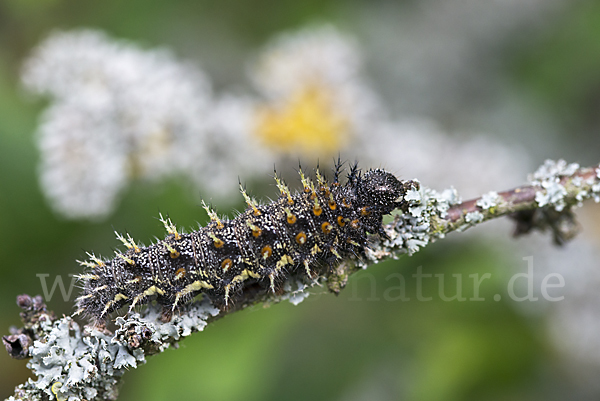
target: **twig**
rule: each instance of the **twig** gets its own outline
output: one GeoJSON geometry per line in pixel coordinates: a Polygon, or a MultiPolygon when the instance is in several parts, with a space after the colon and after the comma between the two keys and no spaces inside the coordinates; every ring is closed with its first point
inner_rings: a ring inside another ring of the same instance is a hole
{"type": "Polygon", "coordinates": [[[440,193],[427,188],[409,190],[404,196],[405,208],[394,215],[394,220],[383,227],[389,239],[372,236],[366,258],[346,260],[335,269],[325,273],[310,283],[300,274],[290,276],[279,294],[268,293],[253,287],[247,287],[234,307],[226,311],[217,309],[206,299],[189,304],[169,322],[164,322],[158,307],[152,305],[142,312],[116,318],[115,334],[84,326],[83,331],[71,317],[56,319],[39,298],[19,296],[18,303],[24,311],[21,315],[24,327],[2,338],[7,350],[15,358],[31,358],[27,365],[38,378],[18,386],[9,400],[82,399],[116,399],[118,395],[117,386],[124,372],[146,361],[146,357],[164,351],[195,331],[202,331],[206,325],[228,314],[258,303],[275,303],[284,300],[297,304],[310,294],[306,291],[316,283],[326,284],[330,291],[337,293],[345,286],[351,273],[388,258],[413,253],[453,231],[461,231],[491,219],[509,215],[517,222],[516,236],[536,229],[552,229],[555,243],[561,243],[573,237],[577,228],[571,209],[589,198],[600,203],[600,167],[581,168],[576,164],[568,164],[562,160],[557,162],[548,161],[533,174],[528,185],[504,192],[491,192],[473,200],[461,202],[455,190],[449,189],[440,193]]]}

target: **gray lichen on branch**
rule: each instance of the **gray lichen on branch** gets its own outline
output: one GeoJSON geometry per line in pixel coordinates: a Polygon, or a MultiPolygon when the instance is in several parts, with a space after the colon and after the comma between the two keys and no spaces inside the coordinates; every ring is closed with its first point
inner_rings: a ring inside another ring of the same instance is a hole
{"type": "MultiPolygon", "coordinates": [[[[592,198],[598,203],[600,199],[600,167],[582,168],[576,163],[568,164],[563,160],[556,161],[548,160],[529,178],[530,185],[499,193],[490,192],[477,199],[461,202],[453,188],[440,193],[426,187],[418,191],[409,191],[404,198],[412,202],[407,213],[397,214],[393,222],[387,225],[386,231],[392,239],[374,245],[375,252],[370,253],[373,261],[386,257],[404,253],[412,254],[421,248],[453,231],[463,231],[481,222],[507,215],[519,220],[519,213],[527,213],[536,210],[558,221],[571,214],[571,209],[580,205],[584,200],[592,198]]],[[[555,223],[549,219],[548,224],[555,223]]],[[[529,230],[537,227],[531,226],[529,230]]]]}
{"type": "Polygon", "coordinates": [[[182,311],[166,322],[159,307],[151,305],[140,312],[116,318],[116,330],[112,333],[87,326],[83,329],[70,317],[56,319],[52,313],[47,311],[40,299],[20,295],[19,304],[24,311],[21,315],[25,327],[12,330],[11,335],[3,337],[3,341],[11,356],[18,358],[29,357],[28,366],[37,377],[17,387],[10,400],[24,399],[33,400],[117,399],[118,384],[124,372],[146,362],[146,357],[177,345],[181,339],[197,331],[202,331],[207,324],[228,314],[259,303],[276,303],[286,299],[296,305],[309,295],[307,290],[314,284],[324,284],[336,294],[346,285],[349,276],[356,271],[383,260],[405,254],[412,254],[453,231],[461,231],[491,219],[508,215],[517,221],[516,236],[536,229],[551,229],[556,243],[561,243],[573,237],[578,229],[571,210],[590,198],[600,203],[600,167],[584,168],[561,161],[548,161],[531,176],[528,185],[504,192],[490,192],[477,199],[462,202],[453,188],[440,192],[425,187],[409,189],[404,196],[405,208],[394,212],[392,221],[383,226],[388,239],[371,236],[366,258],[345,260],[336,268],[309,282],[301,275],[291,275],[278,293],[245,289],[240,300],[229,310],[220,310],[214,307],[207,298],[185,305],[182,311]]]}

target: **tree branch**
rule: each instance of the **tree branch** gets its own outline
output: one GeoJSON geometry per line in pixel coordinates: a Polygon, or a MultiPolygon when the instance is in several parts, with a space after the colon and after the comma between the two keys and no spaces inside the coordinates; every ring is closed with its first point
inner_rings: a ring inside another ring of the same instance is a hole
{"type": "Polygon", "coordinates": [[[296,305],[309,295],[307,289],[316,284],[325,284],[333,293],[339,293],[352,273],[385,259],[415,252],[453,231],[461,231],[491,219],[509,215],[516,221],[516,236],[535,229],[552,230],[555,242],[559,244],[573,237],[578,228],[571,209],[589,198],[600,203],[600,167],[581,168],[576,164],[568,164],[562,161],[548,161],[533,174],[528,185],[500,193],[491,192],[473,200],[461,202],[455,190],[451,188],[440,193],[428,188],[417,189],[418,185],[413,185],[404,196],[405,207],[395,213],[392,221],[383,226],[388,239],[370,236],[366,258],[346,260],[332,271],[325,272],[311,282],[301,273],[292,274],[278,293],[265,293],[258,285],[244,288],[241,299],[229,310],[217,310],[207,298],[184,306],[179,314],[166,323],[157,306],[150,305],[144,311],[117,318],[115,334],[88,326],[82,328],[70,317],[56,318],[52,312],[48,312],[40,297],[19,296],[18,305],[24,310],[21,314],[24,327],[2,338],[10,355],[16,358],[30,358],[28,366],[37,377],[17,387],[10,399],[42,400],[54,398],[64,400],[74,397],[81,399],[116,399],[118,395],[117,386],[124,372],[146,361],[146,357],[163,351],[194,332],[203,330],[206,325],[226,315],[258,303],[276,303],[286,299],[296,305]]]}

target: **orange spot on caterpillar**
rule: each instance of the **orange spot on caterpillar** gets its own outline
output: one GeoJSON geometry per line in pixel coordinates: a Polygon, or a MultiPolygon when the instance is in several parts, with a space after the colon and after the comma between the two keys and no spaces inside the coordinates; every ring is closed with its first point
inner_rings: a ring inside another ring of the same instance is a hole
{"type": "Polygon", "coordinates": [[[307,237],[305,233],[303,232],[299,232],[295,237],[296,242],[301,245],[305,244],[307,239],[307,237]]]}
{"type": "Polygon", "coordinates": [[[287,217],[287,223],[291,225],[296,223],[297,219],[295,215],[291,214],[288,214],[287,217]]]}
{"type": "Polygon", "coordinates": [[[221,266],[222,270],[226,272],[228,270],[233,266],[233,263],[231,259],[227,258],[221,263],[221,266]]]}
{"type": "Polygon", "coordinates": [[[272,250],[271,246],[267,245],[261,249],[261,254],[264,259],[265,259],[269,258],[272,254],[272,250]]]}
{"type": "Polygon", "coordinates": [[[346,223],[345,223],[344,219],[341,215],[337,217],[337,223],[340,227],[344,227],[346,223]]]}
{"type": "Polygon", "coordinates": [[[330,234],[333,229],[333,226],[328,222],[323,222],[321,226],[321,230],[326,234],[330,234]]]}

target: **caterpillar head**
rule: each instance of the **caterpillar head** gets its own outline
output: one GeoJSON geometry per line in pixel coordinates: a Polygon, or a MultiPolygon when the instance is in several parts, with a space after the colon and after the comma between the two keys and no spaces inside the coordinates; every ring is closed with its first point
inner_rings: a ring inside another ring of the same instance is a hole
{"type": "Polygon", "coordinates": [[[399,206],[398,199],[402,197],[406,190],[402,182],[389,172],[379,169],[375,169],[367,172],[361,179],[357,189],[357,194],[361,203],[365,205],[370,205],[370,209],[376,209],[382,215],[389,213],[399,206]]]}

